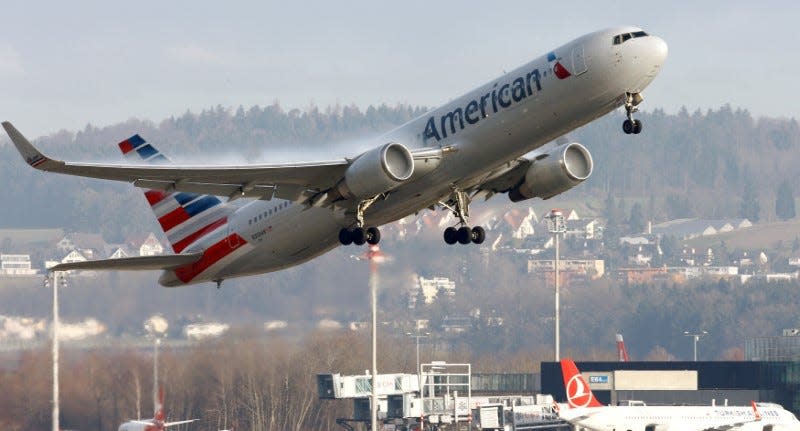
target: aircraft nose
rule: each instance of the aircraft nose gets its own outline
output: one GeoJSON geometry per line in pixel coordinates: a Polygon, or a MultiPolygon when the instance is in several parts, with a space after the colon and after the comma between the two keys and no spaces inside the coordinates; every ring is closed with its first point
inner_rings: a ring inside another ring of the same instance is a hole
{"type": "Polygon", "coordinates": [[[660,66],[664,63],[668,55],[668,46],[666,42],[661,38],[656,36],[651,36],[649,39],[649,43],[651,46],[649,51],[656,66],[660,66]]]}

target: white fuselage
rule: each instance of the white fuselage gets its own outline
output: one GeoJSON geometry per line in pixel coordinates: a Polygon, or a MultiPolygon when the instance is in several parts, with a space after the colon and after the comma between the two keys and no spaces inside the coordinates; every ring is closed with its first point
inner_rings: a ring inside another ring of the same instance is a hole
{"type": "Polygon", "coordinates": [[[756,421],[754,410],[750,407],[694,406],[618,406],[568,409],[562,411],[560,415],[564,420],[578,419],[573,423],[576,430],[613,431],[656,431],[679,430],[684,431],[714,429],[724,429],[761,431],[766,426],[771,425],[773,430],[800,430],[800,423],[792,413],[775,404],[758,408],[763,419],[756,421]],[[743,424],[734,428],[730,425],[738,423],[743,424]]]}
{"type": "MultiPolygon", "coordinates": [[[[572,74],[564,80],[554,73],[552,57],[542,56],[383,135],[376,145],[397,141],[410,149],[451,147],[457,150],[446,155],[436,169],[393,190],[388,198],[374,203],[365,214],[365,225],[378,226],[417,212],[448,197],[454,188],[467,189],[485,181],[488,174],[500,166],[610,112],[624,103],[626,93],[640,93],[657,75],[667,54],[666,43],[655,35],[634,39],[616,45],[612,44],[613,35],[641,30],[633,27],[619,27],[588,34],[552,51],[572,74]]],[[[269,272],[299,264],[339,246],[338,233],[342,227],[352,226],[354,219],[325,208],[308,207],[274,199],[254,201],[240,208],[228,218],[227,228],[209,235],[193,247],[203,249],[224,244],[232,248],[223,257],[199,268],[188,283],[194,283],[269,272]]],[[[159,281],[166,286],[189,284],[167,270],[159,281]]]]}

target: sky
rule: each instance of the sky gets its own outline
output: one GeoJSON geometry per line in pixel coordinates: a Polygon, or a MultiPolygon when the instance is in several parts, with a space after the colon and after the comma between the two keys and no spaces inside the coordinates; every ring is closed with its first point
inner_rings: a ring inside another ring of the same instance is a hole
{"type": "Polygon", "coordinates": [[[456,97],[583,34],[618,25],[637,25],[667,41],[670,52],[662,73],[646,91],[642,110],[716,109],[726,103],[759,116],[800,118],[800,89],[797,27],[800,22],[800,1],[628,1],[544,2],[518,1],[493,2],[409,0],[404,2],[346,1],[271,2],[163,1],[110,2],[106,1],[46,2],[4,1],[0,31],[0,120],[10,120],[29,137],[82,129],[88,124],[104,126],[136,118],[155,121],[219,105],[232,109],[278,102],[286,109],[339,104],[360,106],[403,103],[433,107],[456,97]]]}

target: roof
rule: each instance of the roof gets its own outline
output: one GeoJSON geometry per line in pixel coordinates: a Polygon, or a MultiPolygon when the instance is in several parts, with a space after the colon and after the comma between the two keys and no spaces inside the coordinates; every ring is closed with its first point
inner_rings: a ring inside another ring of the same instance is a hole
{"type": "Polygon", "coordinates": [[[736,228],[742,220],[731,223],[729,220],[686,219],[677,219],[666,222],[657,224],[652,227],[652,233],[664,236],[674,236],[680,238],[690,238],[700,236],[717,234],[727,223],[736,228]]]}
{"type": "Polygon", "coordinates": [[[63,229],[57,228],[51,229],[0,229],[0,243],[7,241],[14,245],[21,244],[50,243],[57,241],[63,237],[64,233],[63,229]]]}

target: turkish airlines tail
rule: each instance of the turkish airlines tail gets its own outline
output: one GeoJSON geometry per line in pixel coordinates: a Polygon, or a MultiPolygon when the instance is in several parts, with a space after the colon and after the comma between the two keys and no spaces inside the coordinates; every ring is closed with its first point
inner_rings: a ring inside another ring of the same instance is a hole
{"type": "Polygon", "coordinates": [[[155,401],[155,407],[154,418],[150,421],[144,421],[140,420],[130,421],[133,423],[150,427],[156,426],[153,428],[144,428],[146,429],[163,430],[164,428],[184,424],[195,422],[197,419],[168,422],[163,422],[166,418],[164,410],[164,394],[163,387],[159,386],[157,398],[155,401]]]}
{"type": "MultiPolygon", "coordinates": [[[[144,192],[145,196],[169,241],[175,253],[180,253],[197,240],[217,229],[222,228],[227,224],[227,218],[231,210],[229,206],[223,203],[216,196],[182,192],[166,192],[162,190],[151,189],[144,192]]],[[[147,164],[168,164],[169,160],[163,154],[137,134],[117,144],[124,156],[132,162],[143,162],[147,164]]]]}
{"type": "Polygon", "coordinates": [[[616,344],[618,353],[618,357],[620,362],[628,362],[629,358],[628,353],[625,346],[622,334],[617,333],[616,336],[616,344]]]}
{"type": "Polygon", "coordinates": [[[603,405],[596,399],[589,386],[579,371],[576,365],[572,359],[566,358],[560,361],[562,370],[562,374],[568,402],[570,408],[593,407],[602,407],[603,405]]]}

